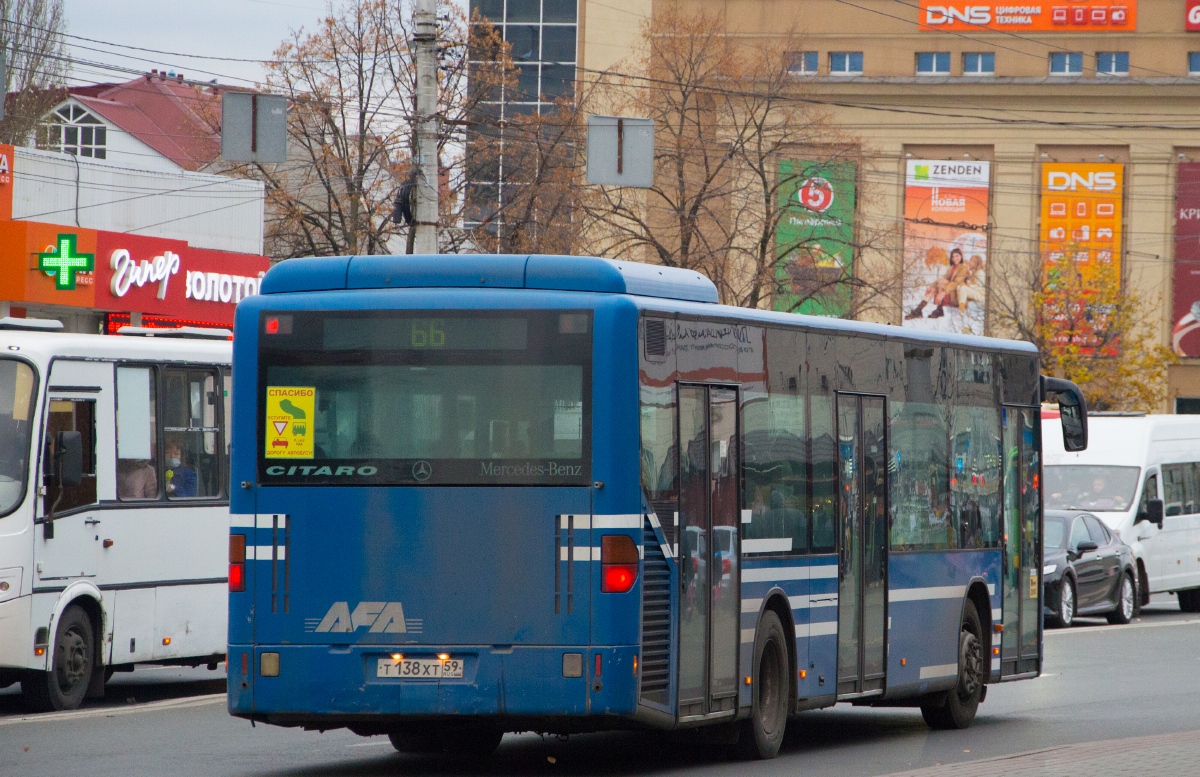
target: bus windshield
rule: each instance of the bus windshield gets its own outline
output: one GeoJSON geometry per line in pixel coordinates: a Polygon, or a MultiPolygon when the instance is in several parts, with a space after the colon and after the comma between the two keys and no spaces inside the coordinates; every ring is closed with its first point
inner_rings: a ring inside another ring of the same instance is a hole
{"type": "Polygon", "coordinates": [[[590,483],[589,441],[590,420],[591,312],[534,311],[473,313],[468,311],[265,313],[262,318],[260,393],[260,483],[343,485],[586,485],[590,483]]]}
{"type": "Polygon", "coordinates": [[[0,516],[7,515],[18,507],[24,494],[28,467],[29,440],[34,393],[34,371],[28,364],[10,359],[0,359],[0,516]]]}
{"type": "Polygon", "coordinates": [[[1132,503],[1140,471],[1138,467],[1097,465],[1047,465],[1045,469],[1045,485],[1044,492],[1046,509],[1108,511],[1123,511],[1129,509],[1132,503]]]}

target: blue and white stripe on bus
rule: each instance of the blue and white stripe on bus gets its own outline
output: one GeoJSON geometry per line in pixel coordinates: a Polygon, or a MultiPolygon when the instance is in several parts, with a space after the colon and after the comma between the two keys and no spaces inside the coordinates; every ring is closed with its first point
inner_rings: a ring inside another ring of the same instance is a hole
{"type": "MultiPolygon", "coordinates": [[[[792,610],[800,610],[824,607],[836,607],[838,603],[838,596],[835,592],[830,594],[814,594],[791,596],[787,597],[792,610]]],[[[757,613],[761,607],[763,599],[759,598],[751,599],[742,599],[741,608],[742,613],[757,613]]]]}
{"type": "Polygon", "coordinates": [[[742,583],[768,582],[833,578],[837,578],[837,567],[835,563],[795,567],[771,567],[744,569],[742,573],[742,583]]]}
{"type": "Polygon", "coordinates": [[[559,529],[567,529],[573,526],[574,530],[608,530],[621,529],[636,530],[641,529],[644,518],[642,514],[596,515],[578,514],[580,515],[558,515],[559,529]]]}
{"type": "MultiPolygon", "coordinates": [[[[889,602],[918,601],[938,599],[951,599],[965,597],[967,588],[966,584],[953,586],[941,586],[910,588],[889,589],[888,596],[889,602]]],[[[995,595],[995,584],[988,584],[989,595],[995,595]]]]}
{"type": "Polygon", "coordinates": [[[245,558],[247,561],[254,560],[264,560],[269,561],[273,559],[281,561],[285,559],[285,547],[282,545],[247,545],[245,548],[245,558]]]}

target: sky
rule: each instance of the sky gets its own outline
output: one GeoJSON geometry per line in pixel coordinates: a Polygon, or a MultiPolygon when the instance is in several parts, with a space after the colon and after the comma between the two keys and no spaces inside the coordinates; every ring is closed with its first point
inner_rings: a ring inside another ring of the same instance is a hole
{"type": "Polygon", "coordinates": [[[75,62],[74,82],[126,81],[134,75],[104,70],[83,61],[115,64],[147,72],[154,68],[183,73],[188,79],[207,80],[217,78],[220,83],[235,86],[249,86],[262,79],[262,67],[255,62],[222,61],[152,53],[124,48],[130,46],[169,52],[257,60],[269,59],[275,49],[295,28],[314,29],[326,13],[324,0],[135,0],[64,0],[68,34],[103,41],[108,45],[67,37],[68,49],[75,62]]]}

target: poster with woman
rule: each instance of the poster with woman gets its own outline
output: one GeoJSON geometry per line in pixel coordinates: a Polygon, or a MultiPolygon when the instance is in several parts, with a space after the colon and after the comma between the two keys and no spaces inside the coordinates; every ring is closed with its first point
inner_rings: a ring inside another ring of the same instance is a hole
{"type": "Polygon", "coordinates": [[[990,163],[977,161],[908,160],[906,172],[904,244],[902,285],[903,325],[911,327],[937,331],[982,335],[985,327],[988,211],[989,203],[990,163]]]}

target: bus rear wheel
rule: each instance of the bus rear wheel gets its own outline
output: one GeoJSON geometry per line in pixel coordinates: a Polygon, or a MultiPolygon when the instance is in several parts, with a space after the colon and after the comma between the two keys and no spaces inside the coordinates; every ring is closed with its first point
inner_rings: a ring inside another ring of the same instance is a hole
{"type": "Polygon", "coordinates": [[[751,759],[768,759],[777,756],[782,743],[788,716],[790,688],[790,672],[787,646],[781,622],[775,612],[767,610],[760,621],[755,642],[752,710],[750,718],[743,721],[738,741],[739,755],[751,759]]]}
{"type": "Polygon", "coordinates": [[[966,729],[972,724],[982,698],[985,677],[983,633],[979,616],[973,603],[967,602],[959,635],[958,676],[956,687],[942,694],[938,694],[935,700],[921,706],[922,716],[929,727],[935,730],[966,729]]]}
{"type": "Polygon", "coordinates": [[[90,620],[82,608],[72,605],[65,609],[58,622],[50,662],[50,672],[31,672],[22,679],[22,694],[26,705],[34,711],[43,712],[77,709],[82,703],[92,680],[95,652],[94,632],[90,620]]]}
{"type": "Polygon", "coordinates": [[[409,754],[432,754],[443,753],[468,758],[485,758],[494,752],[502,740],[504,731],[485,725],[439,725],[427,724],[408,726],[389,732],[389,739],[398,752],[409,754]]]}

